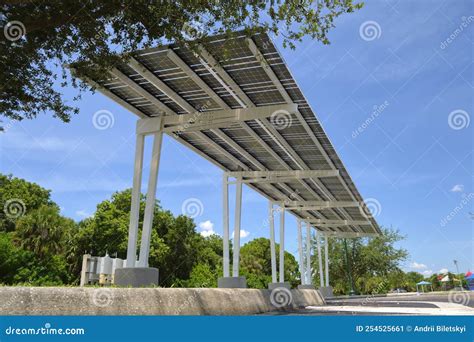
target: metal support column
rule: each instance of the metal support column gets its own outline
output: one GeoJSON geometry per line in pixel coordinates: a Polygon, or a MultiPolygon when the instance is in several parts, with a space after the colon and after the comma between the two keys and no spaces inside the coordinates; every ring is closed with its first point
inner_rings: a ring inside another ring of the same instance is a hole
{"type": "Polygon", "coordinates": [[[240,246],[240,240],[241,218],[242,191],[242,183],[240,177],[236,181],[236,199],[235,204],[236,206],[235,211],[234,234],[233,257],[233,277],[239,277],[239,268],[240,246]]]}
{"type": "Polygon", "coordinates": [[[229,206],[228,181],[228,177],[225,173],[223,176],[223,185],[222,183],[223,189],[223,277],[230,277],[230,269],[229,246],[229,206]]]}
{"type": "Polygon", "coordinates": [[[126,267],[135,267],[137,256],[137,247],[138,231],[140,206],[141,186],[143,164],[144,144],[144,135],[140,134],[136,134],[136,143],[134,167],[133,184],[131,198],[131,205],[129,227],[127,255],[127,262],[126,267]]]}
{"type": "Polygon", "coordinates": [[[311,227],[309,222],[306,222],[306,285],[312,285],[312,279],[311,260],[311,227]]]}
{"type": "Polygon", "coordinates": [[[275,237],[274,221],[273,204],[270,200],[269,203],[269,218],[270,240],[271,262],[272,282],[274,283],[278,282],[277,281],[277,271],[276,258],[275,237]]]}
{"type": "Polygon", "coordinates": [[[280,253],[279,278],[279,282],[282,283],[284,282],[284,253],[285,252],[284,245],[284,239],[285,229],[284,225],[285,221],[285,210],[283,205],[279,208],[281,209],[280,216],[280,253]]]}
{"type": "Polygon", "coordinates": [[[322,261],[321,249],[320,238],[320,234],[317,230],[316,236],[317,246],[318,257],[319,265],[320,284],[321,287],[325,286],[324,285],[324,279],[322,261]]]}
{"type": "Polygon", "coordinates": [[[297,224],[297,231],[298,237],[297,235],[298,243],[299,264],[299,268],[301,280],[301,285],[305,285],[306,281],[305,280],[305,264],[304,266],[305,261],[303,256],[302,237],[302,229],[301,220],[298,219],[297,224]]]}
{"type": "Polygon", "coordinates": [[[138,263],[139,267],[148,267],[148,261],[152,228],[156,197],[156,191],[160,157],[163,132],[157,132],[153,134],[153,143],[152,156],[150,168],[150,176],[149,176],[147,193],[145,210],[142,233],[140,249],[140,255],[138,263]]]}
{"type": "Polygon", "coordinates": [[[325,279],[326,287],[329,287],[329,257],[328,250],[329,236],[325,235],[324,241],[325,243],[325,279]]]}

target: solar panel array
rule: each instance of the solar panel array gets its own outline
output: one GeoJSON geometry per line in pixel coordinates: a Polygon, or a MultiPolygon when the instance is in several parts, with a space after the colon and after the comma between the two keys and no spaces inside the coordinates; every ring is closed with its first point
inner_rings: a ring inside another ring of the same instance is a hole
{"type": "Polygon", "coordinates": [[[297,104],[299,113],[284,118],[285,122],[280,127],[269,119],[251,120],[244,123],[236,123],[227,128],[202,130],[198,132],[183,132],[174,138],[191,148],[226,171],[339,170],[339,176],[310,179],[297,179],[276,184],[254,183],[248,185],[270,200],[281,202],[290,199],[294,201],[356,201],[361,203],[361,207],[326,208],[318,210],[291,210],[293,214],[302,219],[368,221],[367,224],[331,226],[327,225],[314,226],[319,230],[335,236],[364,236],[380,234],[380,230],[319,122],[292,76],[287,66],[271,40],[266,34],[255,35],[250,38],[242,34],[233,37],[230,45],[228,39],[218,36],[207,39],[200,47],[208,54],[197,55],[195,51],[184,46],[172,45],[137,51],[134,56],[140,67],[131,63],[116,67],[122,77],[116,77],[116,72],[103,80],[92,80],[133,107],[146,117],[165,115],[160,103],[164,104],[168,114],[177,115],[190,113],[190,107],[193,112],[266,106],[290,103],[297,104]],[[165,91],[138,71],[143,67],[172,91],[165,91]],[[209,59],[217,61],[216,66],[209,59]]]}

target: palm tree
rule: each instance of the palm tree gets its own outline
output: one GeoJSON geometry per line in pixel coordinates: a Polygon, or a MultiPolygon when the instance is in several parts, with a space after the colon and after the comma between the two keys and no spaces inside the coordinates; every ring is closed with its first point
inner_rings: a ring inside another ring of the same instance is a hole
{"type": "Polygon", "coordinates": [[[16,222],[16,241],[21,247],[32,252],[40,258],[50,255],[57,255],[64,251],[66,247],[65,240],[66,234],[73,224],[73,221],[60,216],[58,207],[54,206],[43,206],[38,209],[33,211],[16,222]]]}

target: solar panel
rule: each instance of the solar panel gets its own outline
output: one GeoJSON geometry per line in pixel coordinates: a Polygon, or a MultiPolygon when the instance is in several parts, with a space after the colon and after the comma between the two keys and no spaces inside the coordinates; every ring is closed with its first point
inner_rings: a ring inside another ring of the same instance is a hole
{"type": "Polygon", "coordinates": [[[228,109],[263,107],[287,104],[298,104],[298,111],[286,116],[282,126],[268,118],[231,123],[228,127],[188,132],[184,131],[171,136],[226,171],[257,171],[310,170],[338,170],[339,174],[331,177],[298,179],[285,178],[283,182],[255,182],[248,185],[270,200],[277,202],[286,202],[289,198],[301,204],[317,201],[334,204],[321,207],[303,209],[289,206],[289,211],[299,218],[306,220],[315,220],[314,227],[328,235],[344,237],[377,235],[381,232],[317,118],[306,100],[283,59],[267,34],[260,34],[249,37],[237,34],[231,38],[233,44],[227,44],[222,36],[209,37],[199,45],[200,53],[185,46],[173,44],[135,52],[133,60],[126,65],[120,65],[105,79],[85,80],[103,90],[103,92],[141,116],[180,115],[197,112],[209,112],[228,109]],[[336,206],[342,201],[357,202],[357,206],[336,206]]]}

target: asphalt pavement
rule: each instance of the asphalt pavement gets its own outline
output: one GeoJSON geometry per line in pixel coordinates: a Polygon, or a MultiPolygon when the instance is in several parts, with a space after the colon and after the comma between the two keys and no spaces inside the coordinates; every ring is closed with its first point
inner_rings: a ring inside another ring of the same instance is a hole
{"type": "Polygon", "coordinates": [[[334,297],[326,300],[326,306],[313,306],[305,308],[290,310],[281,310],[270,313],[270,315],[307,315],[311,316],[326,315],[474,315],[474,291],[459,292],[408,294],[409,293],[395,295],[383,296],[372,296],[334,297]]]}

